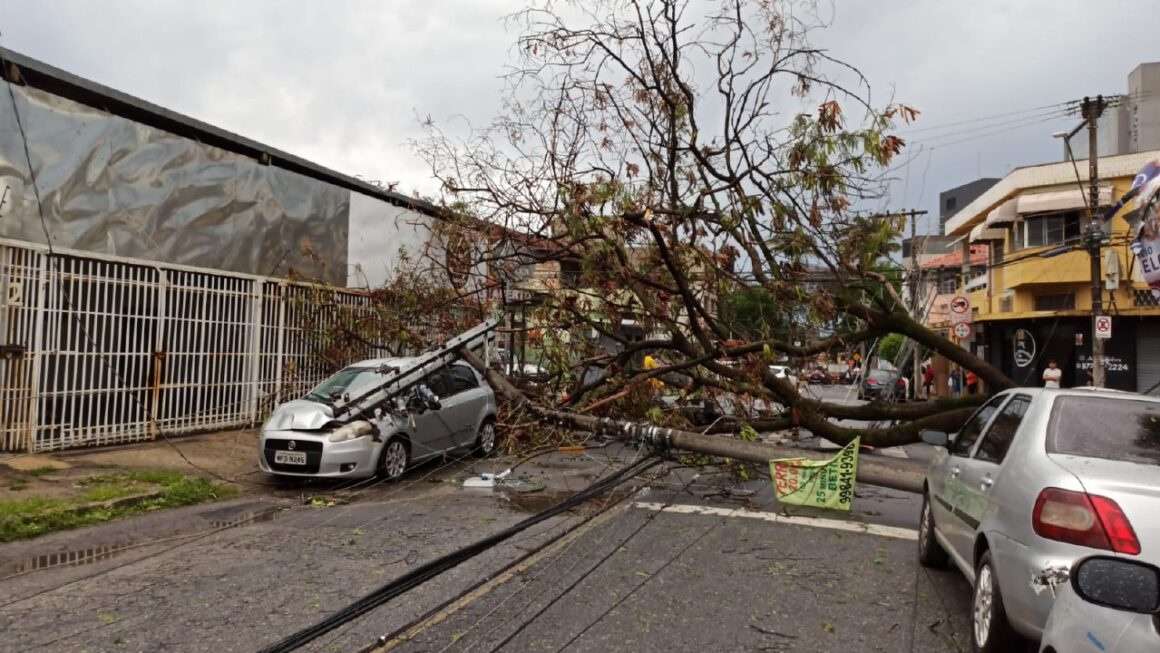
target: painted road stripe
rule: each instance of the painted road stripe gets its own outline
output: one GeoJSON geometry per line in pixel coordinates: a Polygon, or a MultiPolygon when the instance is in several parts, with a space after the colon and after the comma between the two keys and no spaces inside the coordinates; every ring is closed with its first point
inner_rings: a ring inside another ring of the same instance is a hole
{"type": "Polygon", "coordinates": [[[682,514],[698,514],[702,515],[758,519],[771,522],[846,531],[912,540],[917,540],[918,534],[916,530],[882,525],[800,516],[790,516],[778,513],[714,507],[677,504],[668,505],[659,503],[641,502],[632,502],[633,507],[649,510],[682,514]]]}

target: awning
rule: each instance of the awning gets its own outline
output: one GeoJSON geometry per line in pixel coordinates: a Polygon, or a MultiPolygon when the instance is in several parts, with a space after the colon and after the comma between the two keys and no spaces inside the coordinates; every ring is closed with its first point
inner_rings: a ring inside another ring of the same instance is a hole
{"type": "MultiPolygon", "coordinates": [[[[1017,212],[1023,214],[1084,208],[1088,190],[1076,188],[1068,190],[1029,194],[1023,194],[1018,197],[1017,212]]],[[[1107,206],[1112,204],[1112,188],[1102,186],[1099,190],[1099,205],[1107,206]]]]}
{"type": "Polygon", "coordinates": [[[986,223],[977,226],[970,231],[970,240],[972,243],[982,241],[1002,241],[1005,237],[1005,230],[1001,228],[987,228],[986,223]]]}
{"type": "Polygon", "coordinates": [[[988,226],[1005,224],[1017,221],[1018,213],[1017,207],[1018,201],[1017,197],[1004,202],[989,213],[983,223],[984,226],[988,226]]]}

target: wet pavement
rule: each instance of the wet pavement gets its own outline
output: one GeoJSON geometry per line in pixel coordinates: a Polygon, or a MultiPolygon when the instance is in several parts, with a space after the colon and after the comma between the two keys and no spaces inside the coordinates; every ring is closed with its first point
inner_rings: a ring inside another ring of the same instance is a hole
{"type": "MultiPolygon", "coordinates": [[[[642,488],[644,480],[540,524],[304,648],[313,651],[357,651],[402,628],[482,581],[492,581],[394,646],[405,651],[534,650],[767,650],[966,651],[968,586],[958,573],[924,571],[914,560],[918,496],[861,485],[852,515],[778,506],[766,477],[740,483],[717,467],[693,468],[670,464],[666,474],[642,488]],[[496,580],[496,573],[563,531],[593,516],[584,526],[496,580]]],[[[553,504],[641,454],[631,448],[611,447],[577,455],[549,454],[515,468],[510,489],[465,489],[457,483],[470,474],[501,471],[513,461],[438,461],[411,471],[400,484],[309,484],[213,505],[195,506],[0,546],[0,626],[5,633],[4,650],[89,651],[253,651],[311,624],[415,566],[501,530],[553,504]]]]}

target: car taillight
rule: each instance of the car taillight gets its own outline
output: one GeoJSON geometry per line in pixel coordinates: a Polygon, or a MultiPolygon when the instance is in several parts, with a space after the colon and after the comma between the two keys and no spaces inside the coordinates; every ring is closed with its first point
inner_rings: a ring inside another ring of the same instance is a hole
{"type": "Polygon", "coordinates": [[[873,379],[868,379],[867,382],[870,385],[877,385],[877,380],[873,379]]]}
{"type": "Polygon", "coordinates": [[[1056,488],[1048,488],[1039,493],[1032,515],[1034,532],[1044,538],[1127,554],[1135,555],[1140,553],[1140,544],[1128,519],[1116,502],[1109,498],[1056,488]]]}

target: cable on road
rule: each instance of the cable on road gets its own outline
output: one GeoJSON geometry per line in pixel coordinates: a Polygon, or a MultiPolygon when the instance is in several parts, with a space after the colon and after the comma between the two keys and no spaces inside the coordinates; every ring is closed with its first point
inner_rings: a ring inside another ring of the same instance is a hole
{"type": "Polygon", "coordinates": [[[386,603],[484,552],[530,527],[547,520],[617,486],[640,473],[660,463],[661,459],[655,456],[649,457],[593,484],[552,507],[510,527],[465,547],[430,561],[393,580],[371,593],[357,600],[314,625],[301,630],[268,647],[262,649],[260,653],[283,653],[294,650],[386,603]]]}
{"type": "MultiPolygon", "coordinates": [[[[530,617],[524,621],[510,634],[488,651],[495,653],[511,642],[517,636],[538,619],[549,609],[571,592],[609,560],[616,552],[620,551],[662,513],[664,509],[651,512],[641,524],[599,560],[530,617]]],[[[723,524],[733,515],[746,505],[739,505],[712,525],[666,561],[655,571],[609,607],[598,617],[569,639],[558,651],[563,651],[633,595],[694,546],[723,524]]],[[[687,489],[695,477],[682,489],[687,489]]],[[[664,505],[672,505],[673,498],[664,505]]]]}
{"type": "MultiPolygon", "coordinates": [[[[368,653],[405,637],[411,631],[458,601],[474,592],[487,583],[516,567],[532,557],[549,548],[555,543],[589,523],[626,499],[627,495],[617,498],[611,494],[597,510],[571,525],[561,532],[533,548],[498,570],[451,597],[387,635],[381,636],[373,643],[362,649],[357,653],[368,653]]],[[[565,555],[579,540],[578,538],[567,545],[557,560],[565,555]]],[[[467,633],[480,624],[476,623],[467,633]]]]}

